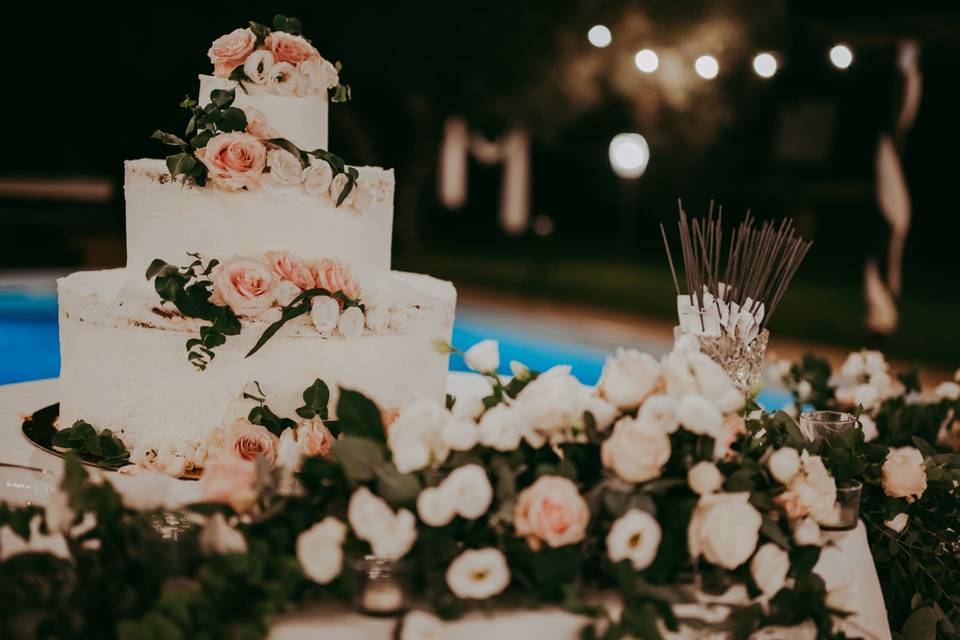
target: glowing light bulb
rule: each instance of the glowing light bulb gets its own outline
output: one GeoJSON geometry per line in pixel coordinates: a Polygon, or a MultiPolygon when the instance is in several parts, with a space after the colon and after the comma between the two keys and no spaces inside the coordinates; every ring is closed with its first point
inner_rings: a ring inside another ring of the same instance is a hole
{"type": "Polygon", "coordinates": [[[694,67],[698,75],[705,79],[710,80],[715,78],[719,72],[719,64],[716,58],[710,55],[702,55],[696,59],[694,67]]]}
{"type": "Polygon", "coordinates": [[[609,159],[614,173],[622,178],[632,179],[639,178],[645,171],[649,161],[650,153],[648,145],[644,137],[637,133],[622,133],[614,136],[609,145],[609,159]]]}
{"type": "Polygon", "coordinates": [[[653,73],[659,66],[659,58],[655,51],[648,49],[642,49],[635,54],[635,64],[638,70],[645,73],[653,73]]]}
{"type": "Polygon", "coordinates": [[[778,71],[778,64],[777,60],[772,54],[764,52],[754,57],[753,62],[753,68],[756,74],[763,78],[770,78],[778,71]]]}
{"type": "Polygon", "coordinates": [[[610,29],[603,25],[595,25],[589,29],[587,36],[590,43],[594,46],[600,48],[606,48],[612,41],[612,35],[610,29]]]}
{"type": "Polygon", "coordinates": [[[838,44],[830,49],[829,57],[833,65],[839,69],[846,69],[853,63],[853,52],[846,44],[838,44]]]}

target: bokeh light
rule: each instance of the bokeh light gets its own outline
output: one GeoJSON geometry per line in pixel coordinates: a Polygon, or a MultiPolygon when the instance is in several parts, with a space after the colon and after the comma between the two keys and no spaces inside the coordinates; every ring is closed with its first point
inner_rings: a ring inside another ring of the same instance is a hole
{"type": "Polygon", "coordinates": [[[609,158],[613,172],[621,178],[632,179],[639,178],[645,171],[649,161],[650,154],[648,145],[644,137],[637,133],[622,133],[614,136],[609,146],[609,158]]]}
{"type": "Polygon", "coordinates": [[[846,69],[853,63],[853,52],[846,44],[838,44],[830,49],[829,56],[831,61],[834,66],[841,70],[846,69]]]}
{"type": "Polygon", "coordinates": [[[763,78],[770,78],[777,72],[778,64],[777,60],[771,53],[763,52],[754,57],[753,62],[753,68],[756,74],[763,78]]]}
{"type": "Polygon", "coordinates": [[[638,70],[645,73],[653,73],[659,66],[659,59],[656,52],[650,49],[641,49],[635,56],[635,64],[638,70]]]}
{"type": "Polygon", "coordinates": [[[698,75],[707,80],[713,79],[719,74],[719,64],[716,58],[710,55],[702,55],[696,59],[694,67],[698,75]]]}
{"type": "Polygon", "coordinates": [[[607,47],[612,41],[612,35],[610,29],[603,25],[595,25],[589,29],[587,36],[590,43],[594,46],[600,48],[607,47]]]}

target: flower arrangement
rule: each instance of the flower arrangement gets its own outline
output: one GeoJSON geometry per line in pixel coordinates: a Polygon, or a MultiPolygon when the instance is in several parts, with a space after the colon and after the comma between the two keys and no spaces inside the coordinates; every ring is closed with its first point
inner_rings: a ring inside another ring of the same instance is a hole
{"type": "MultiPolygon", "coordinates": [[[[789,419],[762,417],[766,440],[753,439],[740,412],[748,409],[721,368],[698,351],[694,339],[684,339],[659,363],[625,349],[609,360],[598,389],[582,386],[564,366],[539,374],[516,364],[514,378],[504,382],[493,372],[500,361],[494,342],[480,343],[464,355],[490,379],[491,392],[483,398],[451,398],[445,406],[424,400],[402,409],[391,422],[363,395],[342,388],[333,421],[326,418],[329,393],[319,380],[306,393],[296,418],[277,418],[258,391],[252,418],[227,427],[226,445],[209,459],[199,485],[202,503],[184,505],[155,474],[139,473],[121,495],[109,482],[91,483],[77,463],[69,462],[61,494],[47,510],[0,508],[0,522],[30,545],[42,545],[46,534],[66,540],[64,559],[43,555],[40,564],[11,558],[2,565],[10,585],[29,580],[49,585],[51,597],[40,603],[1,587],[0,618],[66,637],[102,634],[139,637],[165,629],[191,633],[263,636],[272,615],[297,601],[352,598],[358,586],[355,561],[371,554],[383,562],[407,561],[420,606],[446,618],[489,603],[555,603],[585,616],[585,637],[656,637],[669,631],[709,628],[745,638],[771,625],[826,638],[843,607],[814,570],[822,544],[814,511],[788,514],[781,497],[792,490],[816,504],[834,486],[818,454],[794,452],[801,461],[786,485],[771,472],[770,454],[794,443],[789,419]],[[698,593],[725,594],[724,617],[678,620],[673,605],[696,601],[698,593]],[[191,523],[174,543],[164,542],[150,525],[160,515],[191,523]],[[590,593],[609,593],[624,602],[621,615],[588,601],[590,593]],[[138,586],[124,598],[84,598],[81,594],[113,592],[135,574],[138,586]],[[642,394],[622,393],[633,381],[642,394]],[[95,513],[93,527],[76,527],[95,513]]],[[[414,611],[400,623],[403,637],[436,623],[426,611],[414,611]]]]}
{"type": "Polygon", "coordinates": [[[861,511],[883,590],[892,627],[910,638],[917,629],[926,629],[930,637],[955,637],[960,624],[960,536],[955,526],[960,517],[957,484],[960,479],[960,459],[957,435],[960,431],[960,373],[931,390],[922,389],[916,370],[894,375],[881,352],[861,351],[851,353],[835,374],[826,359],[806,354],[800,362],[778,364],[785,383],[794,395],[796,406],[811,405],[818,408],[857,412],[860,426],[856,432],[829,438],[817,446],[836,477],[857,477],[864,482],[861,511]]]}
{"type": "Polygon", "coordinates": [[[215,76],[234,80],[247,91],[246,82],[275,95],[289,96],[330,95],[332,102],[345,102],[351,98],[350,86],[341,84],[339,79],[340,63],[333,64],[323,58],[314,46],[303,35],[300,19],[277,14],[273,20],[273,28],[251,21],[247,28],[239,28],[214,40],[208,52],[215,76]]]}
{"type": "Polygon", "coordinates": [[[201,109],[196,100],[187,97],[180,104],[192,114],[185,131],[188,141],[174,134],[156,130],[151,137],[181,150],[165,158],[168,170],[174,178],[181,176],[199,186],[205,186],[209,182],[226,191],[259,190],[265,180],[280,187],[298,187],[310,195],[329,198],[337,208],[345,204],[361,214],[371,212],[385,196],[380,185],[374,181],[361,178],[356,168],[347,166],[341,158],[323,149],[303,151],[272,129],[261,112],[251,107],[233,107],[235,91],[215,89],[211,93],[211,102],[201,109]]]}
{"type": "Polygon", "coordinates": [[[272,251],[257,257],[233,256],[222,261],[212,260],[204,264],[199,254],[188,254],[195,259],[185,267],[177,267],[159,259],[153,260],[146,273],[147,280],[154,280],[154,287],[161,300],[173,306],[182,317],[196,318],[211,323],[200,327],[200,336],[187,341],[188,359],[202,371],[214,356],[214,348],[223,344],[227,336],[240,334],[242,318],[270,323],[247,356],[254,355],[285,323],[307,314],[317,331],[324,336],[358,337],[366,329],[380,333],[388,328],[390,320],[389,310],[379,305],[362,305],[360,286],[343,262],[328,257],[311,264],[287,251],[272,251]]]}

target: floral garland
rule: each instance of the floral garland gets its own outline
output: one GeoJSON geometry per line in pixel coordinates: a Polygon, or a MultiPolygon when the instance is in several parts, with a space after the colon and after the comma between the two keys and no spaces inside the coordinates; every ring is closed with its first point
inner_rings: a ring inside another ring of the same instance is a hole
{"type": "Polygon", "coordinates": [[[247,356],[254,354],[290,320],[308,314],[319,335],[353,337],[362,336],[365,326],[374,332],[387,329],[390,318],[388,310],[379,304],[368,308],[360,302],[361,292],[359,284],[351,275],[348,267],[338,260],[326,258],[311,264],[287,251],[271,251],[260,257],[234,256],[223,261],[211,260],[204,264],[199,254],[188,254],[195,259],[185,267],[176,267],[156,258],[146,270],[146,278],[154,281],[155,290],[163,301],[172,304],[182,316],[204,320],[211,324],[200,327],[200,336],[187,341],[188,359],[200,370],[204,370],[214,356],[214,349],[225,343],[227,337],[241,332],[241,318],[271,322],[247,356]]]}
{"type": "MultiPolygon", "coordinates": [[[[797,427],[783,414],[749,422],[766,430],[765,439],[751,436],[739,412],[749,410],[722,369],[697,350],[695,340],[684,339],[661,361],[628,349],[609,360],[596,390],[583,386],[562,366],[540,374],[514,364],[514,378],[505,383],[494,373],[500,361],[495,343],[484,342],[465,353],[468,364],[488,376],[493,390],[487,397],[450,399],[447,407],[424,400],[401,410],[387,428],[379,408],[359,393],[341,388],[334,422],[322,419],[330,393],[318,380],[308,391],[296,418],[278,418],[266,408],[263,393],[251,394],[268,421],[282,421],[265,434],[244,424],[233,428],[234,440],[209,460],[199,485],[203,503],[183,505],[160,475],[136,473],[121,495],[109,482],[91,482],[77,462],[68,462],[62,489],[46,509],[0,507],[4,580],[0,586],[0,620],[6,637],[41,635],[151,637],[160,633],[265,636],[272,616],[295,603],[324,599],[350,600],[358,588],[356,564],[371,553],[384,562],[406,560],[421,605],[449,618],[486,603],[555,603],[586,616],[585,638],[658,637],[667,632],[708,628],[745,639],[760,630],[799,637],[832,637],[833,621],[846,607],[813,570],[821,553],[817,508],[836,490],[824,459],[813,452],[788,451],[797,427]],[[725,594],[723,615],[709,621],[677,616],[673,605],[694,601],[696,593],[725,594]],[[588,593],[614,593],[625,605],[619,617],[585,601],[588,593]],[[165,542],[151,522],[183,522],[176,542],[165,542]]],[[[417,610],[400,622],[400,638],[421,638],[441,632],[433,615],[417,610]]]]}
{"type": "Polygon", "coordinates": [[[781,363],[781,374],[798,405],[812,405],[818,408],[858,412],[863,435],[849,434],[846,439],[830,438],[819,446],[828,464],[837,476],[858,476],[866,483],[861,500],[861,515],[868,527],[868,536],[882,586],[892,627],[908,637],[957,637],[960,626],[960,535],[955,524],[960,521],[960,459],[957,435],[960,431],[960,373],[930,391],[922,390],[915,370],[894,377],[883,355],[875,350],[851,353],[835,375],[827,361],[809,354],[796,364],[781,363]]]}
{"type": "Polygon", "coordinates": [[[302,29],[300,19],[277,14],[273,20],[273,28],[251,21],[248,28],[239,28],[214,40],[207,54],[214,67],[214,75],[235,81],[246,90],[245,82],[263,88],[271,94],[287,96],[330,95],[332,102],[345,102],[351,99],[350,87],[339,82],[340,63],[333,64],[323,58],[314,46],[301,35],[302,29]]]}

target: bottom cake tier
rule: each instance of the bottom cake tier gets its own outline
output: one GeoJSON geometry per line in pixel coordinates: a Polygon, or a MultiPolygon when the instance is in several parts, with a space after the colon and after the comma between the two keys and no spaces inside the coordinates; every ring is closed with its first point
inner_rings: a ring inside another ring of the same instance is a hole
{"type": "Polygon", "coordinates": [[[188,458],[188,467],[202,467],[212,438],[238,418],[245,417],[258,402],[243,396],[262,392],[270,409],[278,415],[296,418],[295,409],[304,404],[302,393],[318,377],[330,387],[330,408],[335,409],[339,387],[360,391],[384,408],[398,408],[421,398],[443,401],[449,357],[434,348],[435,342],[451,339],[456,293],[452,284],[423,275],[395,272],[377,296],[377,304],[389,306],[390,326],[355,337],[320,335],[306,317],[289,322],[254,355],[245,357],[268,325],[264,322],[243,322],[241,334],[227,338],[204,371],[198,370],[188,361],[185,342],[199,331],[200,321],[170,315],[150,288],[129,285],[123,269],[75,273],[59,281],[61,370],[60,383],[60,429],[82,419],[98,429],[113,429],[136,456],[172,454],[188,458]]]}

